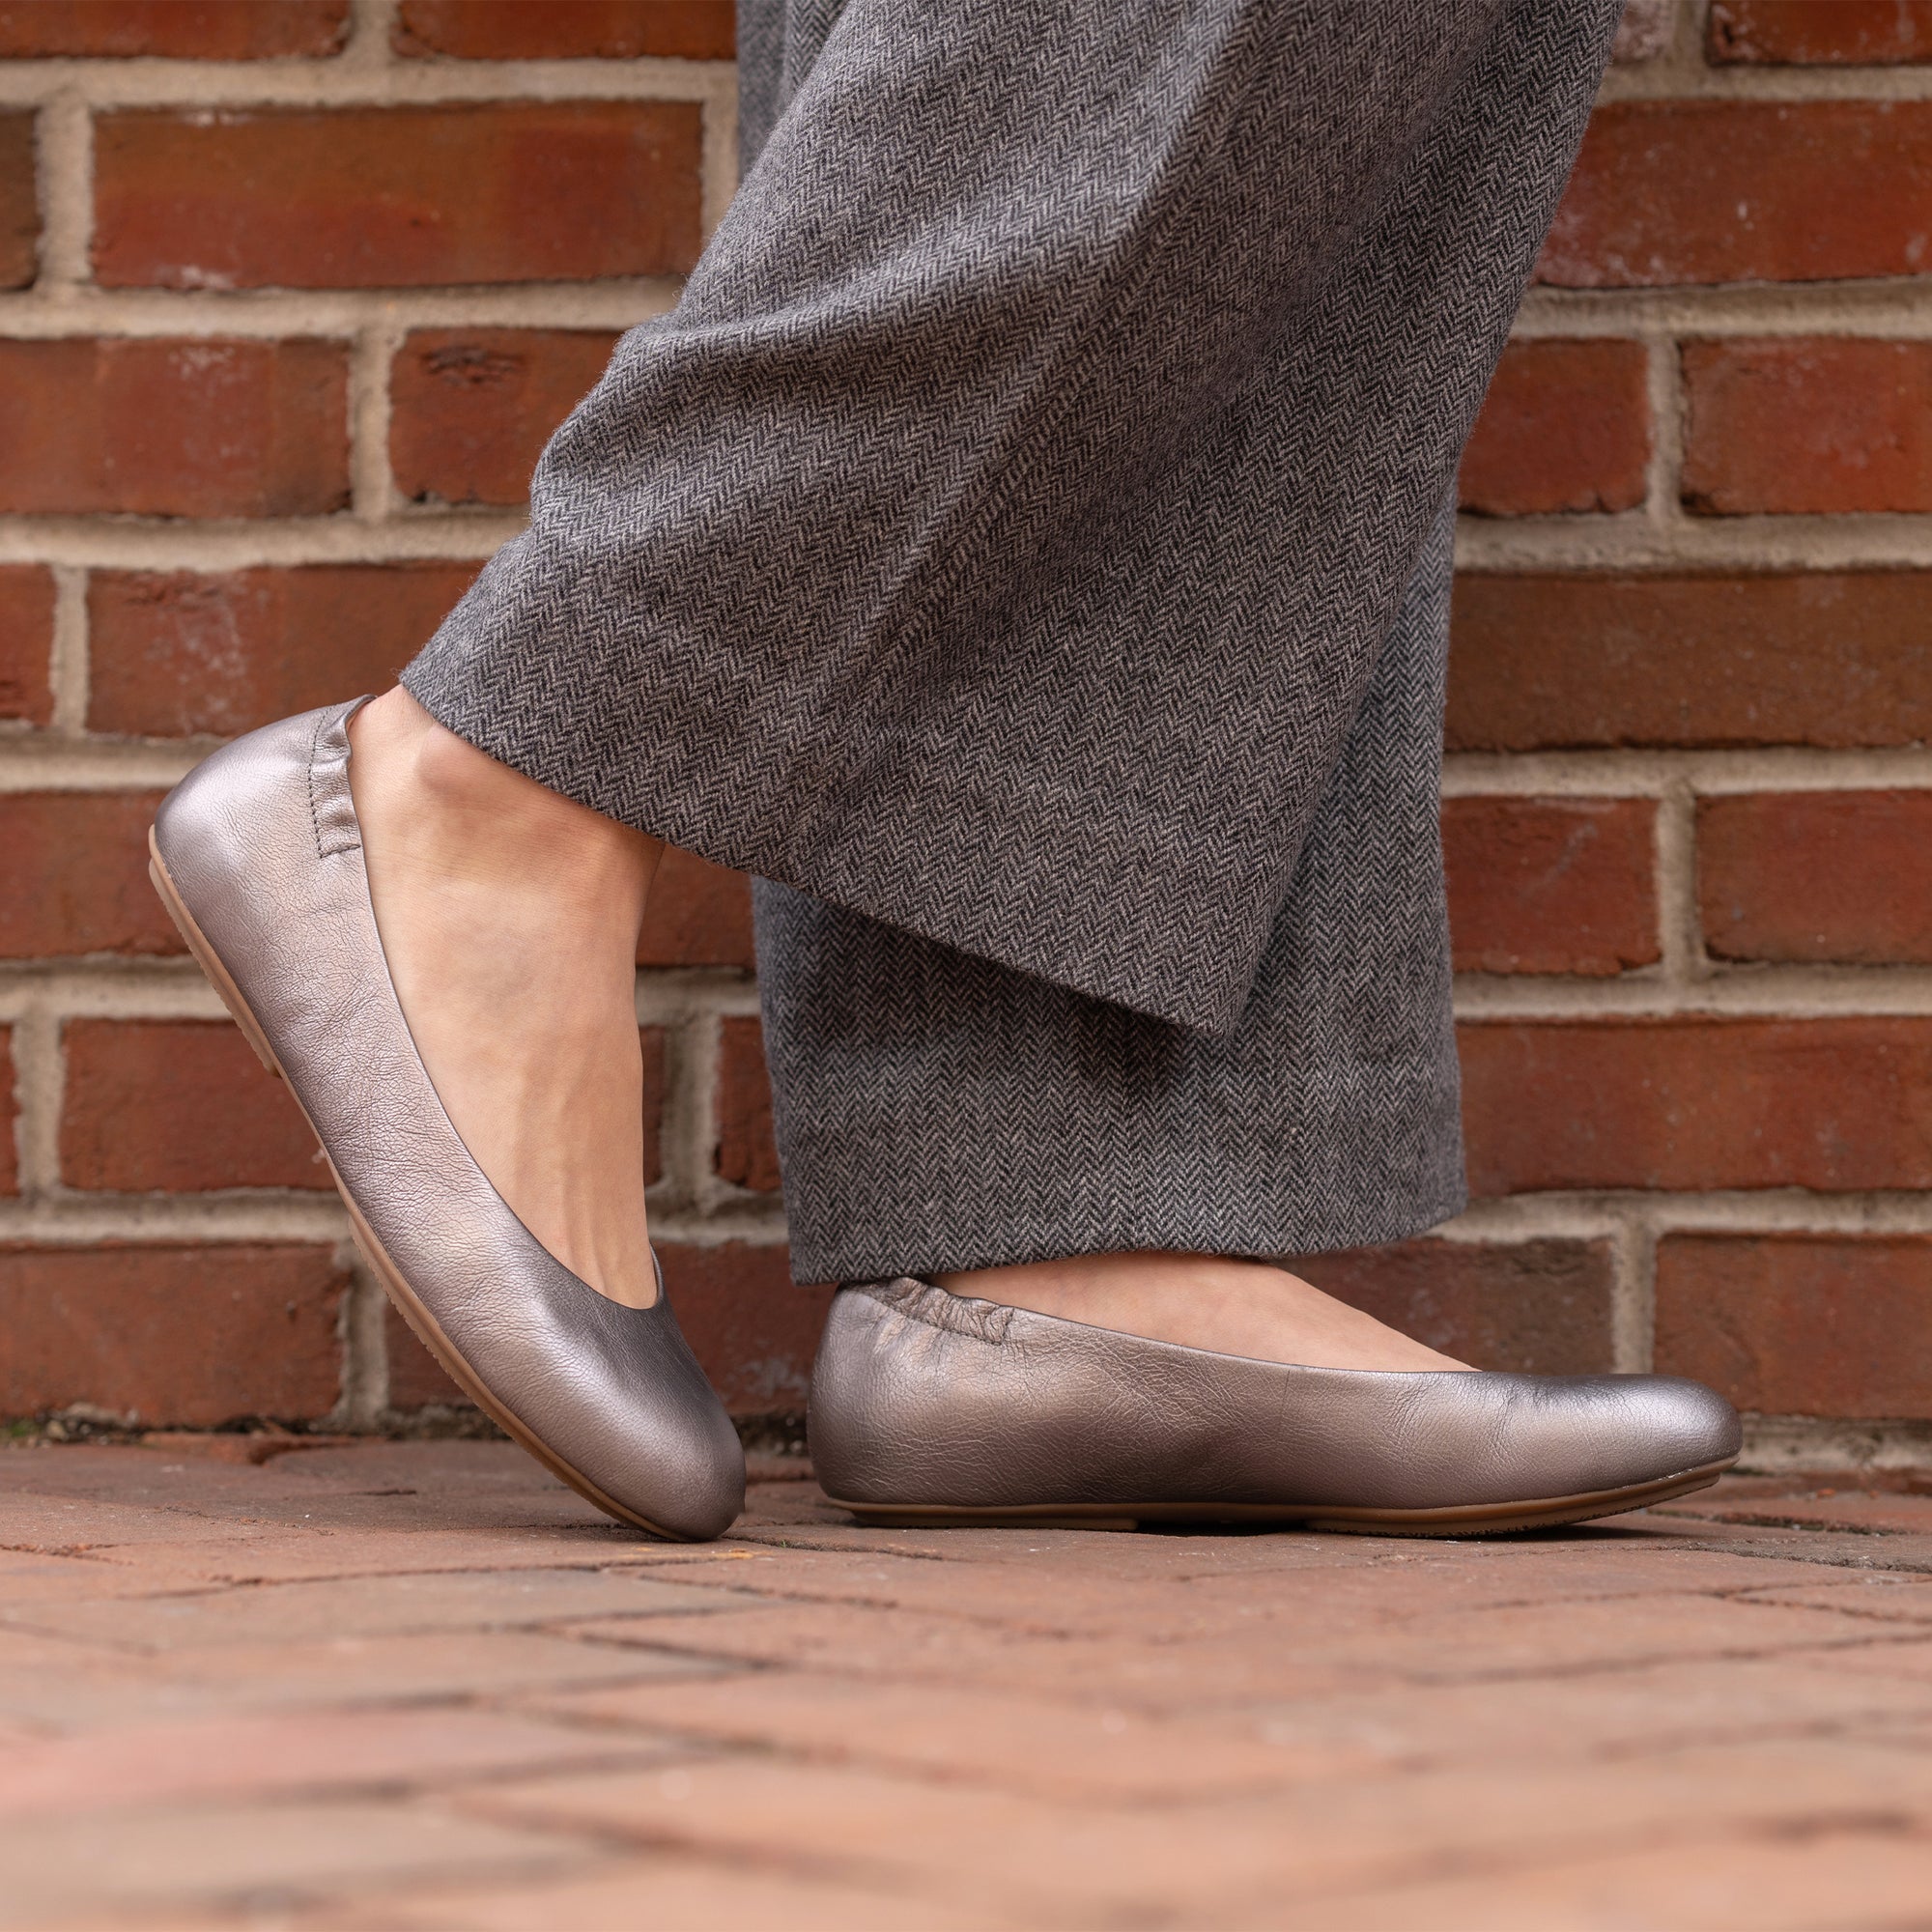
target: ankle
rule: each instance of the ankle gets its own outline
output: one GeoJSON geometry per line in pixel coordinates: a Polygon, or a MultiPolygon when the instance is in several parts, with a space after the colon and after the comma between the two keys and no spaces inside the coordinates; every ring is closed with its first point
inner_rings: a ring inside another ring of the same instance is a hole
{"type": "Polygon", "coordinates": [[[497,887],[521,877],[541,878],[544,896],[552,902],[577,903],[623,918],[633,908],[639,919],[663,842],[561,795],[486,754],[434,719],[400,686],[364,706],[352,724],[352,779],[359,813],[408,840],[413,859],[438,871],[497,887]]]}

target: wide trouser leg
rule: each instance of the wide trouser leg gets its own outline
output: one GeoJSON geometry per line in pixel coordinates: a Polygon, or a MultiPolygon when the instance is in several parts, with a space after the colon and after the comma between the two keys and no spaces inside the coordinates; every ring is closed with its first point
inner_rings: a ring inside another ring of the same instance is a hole
{"type": "Polygon", "coordinates": [[[762,881],[755,888],[760,983],[795,1276],[804,1281],[855,1280],[971,1268],[1093,1252],[1160,1249],[1269,1257],[1402,1237],[1459,1211],[1464,1197],[1437,811],[1452,526],[1446,514],[1435,525],[1311,831],[1248,1002],[1232,1035],[1208,1037],[1055,986],[762,881]]]}
{"type": "Polygon", "coordinates": [[[1575,153],[1618,11],[1617,0],[815,0],[782,23],[781,85],[752,79],[752,111],[784,110],[674,312],[632,333],[539,466],[528,530],[500,551],[405,679],[441,722],[541,782],[675,843],[1074,991],[1216,1034],[1236,1030],[1302,879],[1301,862],[1575,153]]]}

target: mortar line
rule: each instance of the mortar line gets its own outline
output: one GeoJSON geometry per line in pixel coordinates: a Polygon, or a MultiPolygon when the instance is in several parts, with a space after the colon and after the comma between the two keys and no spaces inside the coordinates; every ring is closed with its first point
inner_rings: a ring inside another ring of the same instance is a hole
{"type": "Polygon", "coordinates": [[[1680,478],[1683,447],[1683,404],[1678,346],[1674,334],[1650,327],[1645,335],[1645,387],[1650,419],[1651,449],[1646,472],[1645,512],[1661,540],[1667,542],[1682,518],[1680,478]]]}
{"type": "Polygon", "coordinates": [[[342,51],[331,59],[331,71],[384,75],[398,64],[391,43],[398,12],[397,0],[352,0],[350,33],[342,51]]]}
{"type": "Polygon", "coordinates": [[[662,1130],[666,1176],[673,1180],[672,1206],[701,1216],[718,1207],[718,1188],[712,1167],[718,1133],[716,1093],[722,1058],[722,1018],[713,1012],[692,1015],[667,1036],[667,1084],[662,1130]]]}
{"type": "Polygon", "coordinates": [[[453,57],[397,58],[366,51],[368,43],[358,35],[342,54],[226,63],[154,57],[131,60],[69,57],[0,62],[0,107],[33,108],[69,94],[98,112],[147,108],[195,110],[384,107],[478,103],[514,105],[529,101],[660,101],[699,104],[735,70],[735,63],[657,57],[472,60],[453,57]]]}
{"type": "Polygon", "coordinates": [[[356,332],[351,355],[349,402],[352,513],[359,523],[381,525],[389,519],[397,505],[390,453],[390,373],[392,361],[401,345],[402,333],[391,319],[378,312],[356,332]]]}
{"type": "Polygon", "coordinates": [[[38,286],[56,291],[85,284],[91,276],[93,143],[91,120],[83,91],[69,85],[48,94],[37,116],[36,142],[42,229],[38,286]]]}
{"type": "Polygon", "coordinates": [[[15,1132],[20,1194],[29,1202],[43,1198],[60,1186],[59,1128],[64,1100],[65,1065],[60,1017],[47,1001],[29,1004],[12,1022],[11,1047],[17,1110],[15,1132]]]}
{"type": "Polygon", "coordinates": [[[1657,288],[1633,286],[1577,289],[1541,285],[1528,289],[1512,326],[1516,340],[1550,335],[1632,336],[1653,329],[1690,337],[1812,334],[1924,338],[1932,329],[1925,306],[1928,278],[1920,274],[1826,282],[1675,284],[1657,288]]]}
{"type": "Polygon", "coordinates": [[[1715,572],[1745,574],[1897,568],[1923,569],[1932,566],[1932,517],[1911,514],[1685,517],[1665,526],[1637,511],[1611,516],[1533,516],[1511,519],[1459,518],[1455,558],[1460,569],[1486,572],[1601,572],[1664,576],[1715,572]]]}
{"type": "Polygon", "coordinates": [[[709,89],[702,98],[700,135],[700,223],[707,244],[736,191],[738,184],[737,129],[738,110],[737,71],[735,63],[714,70],[709,89]]]}
{"type": "Polygon", "coordinates": [[[1603,979],[1463,974],[1454,982],[1457,1018],[1469,1022],[1555,1020],[1574,1022],[1723,1018],[1814,1020],[1932,1017],[1932,967],[1713,966],[1698,980],[1672,983],[1653,968],[1603,979]]]}
{"type": "Polygon", "coordinates": [[[1712,976],[1704,950],[1697,889],[1694,804],[1690,784],[1681,777],[1657,799],[1653,829],[1656,905],[1663,980],[1678,988],[1698,987],[1712,976]]]}
{"type": "Polygon", "coordinates": [[[323,1427],[365,1430],[377,1428],[388,1407],[389,1375],[386,1323],[387,1296],[374,1277],[353,1237],[337,1243],[333,1259],[351,1276],[338,1323],[338,1346],[341,1377],[339,1399],[323,1427]]]}
{"type": "Polygon", "coordinates": [[[1445,760],[1442,788],[1444,797],[1564,795],[1664,797],[1680,784],[1698,796],[1772,791],[1816,791],[1914,789],[1932,785],[1932,748],[1861,750],[1782,747],[1734,750],[1585,751],[1450,753],[1445,760]]]}
{"type": "Polygon", "coordinates": [[[350,340],[377,315],[392,318],[398,327],[623,327],[673,306],[682,284],[675,276],[639,276],[524,284],[506,283],[355,290],[179,290],[41,287],[0,294],[0,339],[55,339],[81,333],[134,339],[213,336],[274,339],[292,335],[350,340]]]}
{"type": "Polygon", "coordinates": [[[1536,1192],[1478,1199],[1433,1233],[1438,1237],[1471,1244],[1542,1238],[1615,1239],[1635,1216],[1653,1240],[1674,1234],[1810,1235],[1848,1238],[1922,1237],[1932,1235],[1932,1192],[1916,1189],[1875,1190],[1832,1194],[1788,1187],[1751,1190],[1690,1189],[1654,1191],[1640,1188],[1536,1192]]]}
{"type": "Polygon", "coordinates": [[[90,694],[90,650],[86,571],[65,563],[53,567],[55,602],[49,672],[52,699],[50,729],[58,738],[76,738],[86,731],[90,694]]]}
{"type": "Polygon", "coordinates": [[[1621,1373],[1644,1373],[1653,1369],[1655,1357],[1656,1233],[1640,1213],[1627,1216],[1610,1238],[1612,1260],[1610,1316],[1612,1368],[1621,1373]]]}

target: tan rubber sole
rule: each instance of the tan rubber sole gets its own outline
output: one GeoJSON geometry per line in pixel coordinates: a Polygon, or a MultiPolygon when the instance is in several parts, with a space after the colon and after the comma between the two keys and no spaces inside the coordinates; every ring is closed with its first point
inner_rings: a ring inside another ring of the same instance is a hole
{"type": "Polygon", "coordinates": [[[830,1498],[868,1527],[1047,1527],[1127,1531],[1151,1523],[1275,1523],[1329,1532],[1409,1537],[1467,1537],[1563,1525],[1641,1508],[1710,1486],[1736,1461],[1728,1459],[1642,1484],[1606,1491],[1509,1503],[1415,1510],[1219,1503],[1082,1504],[1047,1503],[998,1508],[864,1503],[830,1498]]]}
{"type": "MultiPolygon", "coordinates": [[[[522,1421],[497,1401],[413,1292],[368,1225],[323,1147],[324,1158],[350,1218],[356,1247],[410,1327],[467,1396],[515,1441],[554,1474],[605,1514],[668,1541],[689,1541],[622,1506],[535,1436],[522,1421]]],[[[267,1037],[229,973],[192,917],[168,873],[151,827],[149,836],[150,878],[185,945],[264,1066],[276,1078],[287,1079],[267,1037]]],[[[301,1103],[291,1083],[289,1092],[301,1103]]],[[[316,1130],[303,1108],[304,1120],[316,1130]]]]}

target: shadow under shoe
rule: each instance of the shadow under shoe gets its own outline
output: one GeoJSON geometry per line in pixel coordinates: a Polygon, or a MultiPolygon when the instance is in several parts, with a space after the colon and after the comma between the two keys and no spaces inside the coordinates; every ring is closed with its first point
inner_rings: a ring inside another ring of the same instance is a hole
{"type": "Polygon", "coordinates": [[[451,1125],[418,1055],[393,989],[375,921],[349,780],[349,722],[362,699],[288,719],[237,740],[198,766],[163,802],[150,839],[154,881],[185,939],[266,1065],[286,1078],[324,1149],[364,1255],[405,1318],[461,1387],[514,1438],[602,1511],[654,1534],[696,1541],[720,1535],[743,1509],[745,1463],[735,1430],[684,1339],[662,1289],[649,1309],[613,1303],[554,1260],[501,1199],[451,1125]]]}

